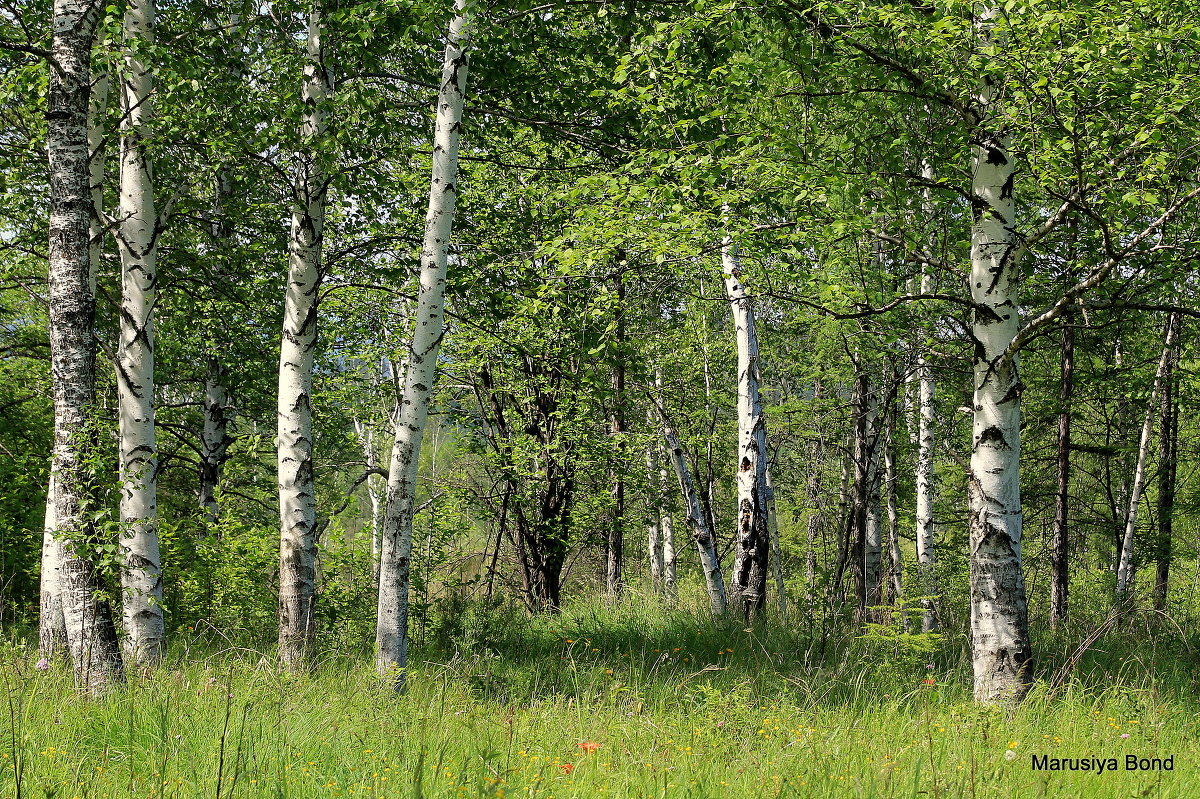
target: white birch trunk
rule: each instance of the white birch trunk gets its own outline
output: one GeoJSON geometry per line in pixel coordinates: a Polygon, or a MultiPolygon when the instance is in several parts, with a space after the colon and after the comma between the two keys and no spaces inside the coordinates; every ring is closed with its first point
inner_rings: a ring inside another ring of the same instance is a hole
{"type": "MultiPolygon", "coordinates": [[[[677,595],[677,580],[676,565],[677,557],[674,544],[673,533],[673,520],[670,512],[669,495],[669,479],[667,470],[665,466],[665,457],[660,457],[662,464],[659,469],[660,505],[662,512],[659,528],[663,565],[662,578],[663,594],[669,600],[673,601],[677,595]]],[[[660,456],[665,454],[660,451],[660,456]]]]}
{"type": "MultiPolygon", "coordinates": [[[[655,462],[656,444],[648,443],[645,450],[648,508],[647,535],[648,555],[652,589],[657,594],[663,594],[663,574],[665,567],[664,556],[660,534],[660,521],[663,515],[662,499],[659,483],[659,468],[655,462]]],[[[654,424],[653,410],[647,409],[647,421],[650,425],[654,424]]]]}
{"type": "Polygon", "coordinates": [[[713,614],[718,617],[725,615],[727,608],[727,601],[722,573],[715,546],[715,538],[709,526],[678,436],[670,426],[664,423],[663,434],[668,454],[679,481],[685,510],[685,517],[697,547],[713,614]]]}
{"type": "Polygon", "coordinates": [[[52,67],[49,74],[47,128],[51,206],[49,232],[49,333],[55,414],[53,461],[54,533],[63,537],[60,590],[67,639],[77,686],[99,694],[122,675],[123,666],[111,608],[100,595],[101,581],[87,548],[97,543],[92,516],[94,502],[89,471],[95,436],[95,300],[92,288],[89,229],[92,206],[88,138],[90,55],[101,7],[87,0],[54,0],[53,9],[52,67]]]}
{"type": "Polygon", "coordinates": [[[39,626],[39,653],[41,658],[51,660],[64,651],[67,639],[60,586],[63,555],[63,540],[54,534],[57,529],[55,511],[55,479],[52,472],[49,480],[45,512],[41,558],[39,626]]]}
{"type": "MultiPolygon", "coordinates": [[[[55,498],[55,480],[52,472],[48,484],[41,558],[39,626],[39,649],[41,657],[50,660],[65,649],[67,638],[61,591],[61,573],[64,554],[62,536],[56,536],[55,498]]],[[[91,202],[89,221],[89,289],[91,296],[95,297],[96,277],[102,253],[104,225],[102,212],[105,164],[103,116],[107,105],[109,86],[107,74],[102,73],[93,79],[89,97],[88,132],[89,175],[91,202]]]]}
{"type": "Polygon", "coordinates": [[[393,416],[396,435],[391,455],[382,537],[375,664],[380,675],[390,678],[398,690],[403,690],[408,641],[407,627],[414,504],[420,448],[426,422],[444,326],[444,300],[448,255],[457,194],[459,141],[467,80],[468,52],[473,0],[455,0],[455,15],[451,22],[438,95],[431,184],[420,267],[420,285],[414,316],[413,336],[403,374],[400,397],[393,416]]]}
{"type": "MultiPolygon", "coordinates": [[[[992,77],[984,77],[977,100],[978,116],[973,134],[972,185],[973,213],[970,288],[975,307],[972,318],[974,395],[972,451],[968,476],[972,655],[975,699],[984,702],[1018,702],[1029,689],[1031,653],[1026,592],[1021,555],[1022,519],[1019,472],[1021,440],[1020,417],[1021,382],[1017,355],[1007,354],[1019,326],[1017,258],[1021,244],[1015,233],[1014,166],[998,109],[993,108],[998,90],[992,77]]],[[[997,14],[991,8],[978,19],[983,37],[988,39],[997,14]]]]}
{"type": "Polygon", "coordinates": [[[726,290],[732,309],[737,341],[738,363],[738,454],[736,470],[738,494],[735,559],[730,587],[733,603],[746,622],[761,614],[765,603],[770,541],[767,517],[769,504],[766,477],[767,460],[765,419],[759,389],[760,379],[759,353],[752,300],[741,280],[742,272],[731,236],[727,233],[722,240],[721,253],[726,290]]]}
{"type": "MultiPolygon", "coordinates": [[[[936,494],[934,458],[936,444],[935,433],[935,384],[924,341],[918,342],[916,372],[919,384],[917,445],[918,449],[915,473],[916,553],[919,591],[922,596],[933,597],[939,592],[935,576],[936,560],[934,509],[936,494]]],[[[922,632],[932,632],[938,628],[934,599],[927,599],[922,602],[924,608],[921,625],[922,632]]],[[[933,279],[927,266],[922,266],[921,293],[930,293],[933,289],[933,279]]],[[[934,176],[931,164],[925,161],[922,165],[922,174],[928,180],[933,180],[934,176]]],[[[929,205],[929,190],[925,189],[925,203],[929,205]]]]}
{"type": "Polygon", "coordinates": [[[371,550],[373,574],[377,574],[378,566],[383,509],[379,487],[380,476],[374,473],[379,466],[374,443],[373,431],[359,420],[355,418],[354,425],[363,451],[365,466],[369,474],[365,482],[371,510],[371,550]]]}
{"type": "Polygon", "coordinates": [[[311,384],[317,333],[318,298],[323,271],[321,263],[326,196],[326,184],[317,145],[326,131],[325,103],[332,90],[324,58],[324,10],[321,0],[315,0],[309,14],[306,63],[302,91],[304,111],[300,127],[301,140],[310,151],[298,155],[289,246],[289,268],[278,382],[277,462],[281,528],[280,547],[279,654],[285,667],[298,667],[307,657],[315,632],[314,609],[316,598],[316,503],[313,464],[311,384]]]}
{"type": "Polygon", "coordinates": [[[1138,509],[1144,492],[1146,463],[1149,450],[1154,416],[1158,399],[1162,391],[1169,369],[1177,331],[1177,326],[1167,323],[1162,354],[1159,361],[1152,389],[1140,434],[1133,479],[1129,497],[1122,545],[1117,573],[1116,595],[1118,604],[1128,599],[1135,571],[1134,546],[1138,509]]]}
{"type": "Polygon", "coordinates": [[[124,35],[128,47],[121,82],[122,136],[121,140],[119,224],[117,240],[122,276],[122,299],[117,360],[117,378],[121,496],[122,603],[124,618],[124,647],[127,661],[150,666],[160,659],[164,633],[161,569],[157,524],[156,486],[157,452],[154,423],[154,346],[153,315],[156,297],[157,216],[152,168],[144,141],[153,118],[153,75],[136,51],[154,42],[154,0],[130,0],[124,14],[124,35]]]}

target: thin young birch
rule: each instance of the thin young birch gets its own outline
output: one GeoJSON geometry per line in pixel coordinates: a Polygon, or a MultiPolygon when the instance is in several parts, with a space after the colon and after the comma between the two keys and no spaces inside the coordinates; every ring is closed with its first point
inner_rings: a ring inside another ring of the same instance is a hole
{"type": "Polygon", "coordinates": [[[664,422],[663,435],[668,455],[677,475],[683,499],[686,523],[690,529],[698,551],[712,611],[715,617],[723,617],[727,611],[727,599],[722,573],[715,546],[715,538],[709,526],[682,446],[674,429],[664,422]]]}
{"type": "Polygon", "coordinates": [[[401,393],[393,413],[395,439],[392,450],[383,523],[376,635],[376,667],[380,676],[391,680],[396,690],[403,690],[408,641],[407,621],[409,600],[413,518],[419,457],[436,371],[438,354],[444,330],[444,301],[448,258],[457,194],[459,141],[467,82],[468,54],[474,0],[456,0],[454,17],[451,21],[437,101],[431,184],[420,265],[420,284],[413,320],[413,332],[401,383],[401,393]]]}
{"type": "Polygon", "coordinates": [[[1154,418],[1158,402],[1168,375],[1179,327],[1170,319],[1166,326],[1163,349],[1157,368],[1152,389],[1140,433],[1135,468],[1129,497],[1119,564],[1117,572],[1116,595],[1117,605],[1122,604],[1129,599],[1135,571],[1134,548],[1138,509],[1141,502],[1145,486],[1146,463],[1150,446],[1154,418]]]}
{"type": "Polygon", "coordinates": [[[326,181],[317,150],[327,128],[325,104],[333,89],[325,58],[325,20],[322,0],[314,0],[309,12],[302,97],[304,109],[300,127],[301,143],[308,151],[297,155],[289,249],[289,267],[278,381],[277,461],[280,513],[279,655],[286,668],[298,668],[307,658],[315,632],[314,609],[316,598],[316,501],[313,469],[311,384],[317,333],[318,298],[323,272],[321,261],[326,200],[326,181]]]}
{"type": "MultiPolygon", "coordinates": [[[[936,581],[936,548],[934,510],[936,491],[934,458],[936,446],[935,426],[936,414],[935,396],[936,388],[928,357],[928,348],[922,340],[917,343],[916,372],[918,383],[918,395],[917,456],[915,472],[916,551],[918,591],[925,597],[922,602],[921,632],[934,632],[939,627],[933,598],[939,591],[936,581]]],[[[923,264],[921,268],[920,290],[924,295],[933,292],[933,276],[928,266],[923,264]]],[[[926,218],[932,217],[932,203],[929,188],[923,191],[923,203],[926,218]]],[[[934,179],[933,167],[927,160],[922,165],[922,175],[928,183],[934,179]]]]}

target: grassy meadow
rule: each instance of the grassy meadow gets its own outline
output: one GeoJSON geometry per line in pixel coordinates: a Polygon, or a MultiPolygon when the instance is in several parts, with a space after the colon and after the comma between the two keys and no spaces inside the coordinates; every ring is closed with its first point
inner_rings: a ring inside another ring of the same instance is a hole
{"type": "Polygon", "coordinates": [[[154,673],[130,675],[127,684],[97,702],[76,694],[64,665],[40,672],[34,647],[16,636],[4,643],[0,796],[79,799],[178,797],[539,797],[1045,797],[1192,797],[1200,795],[1200,723],[1196,653],[1180,628],[1151,614],[1129,618],[1096,641],[1057,689],[1050,689],[1054,674],[1089,631],[1081,627],[1038,642],[1039,683],[1017,711],[974,706],[960,635],[936,640],[879,629],[875,633],[815,628],[812,616],[787,628],[773,622],[756,629],[715,626],[693,607],[669,610],[635,599],[610,609],[596,602],[569,606],[561,617],[538,618],[461,603],[415,652],[405,695],[381,689],[365,652],[325,652],[308,675],[288,676],[276,670],[270,647],[243,647],[202,629],[177,633],[168,660],[154,673]],[[1039,756],[1118,758],[1115,773],[1034,771],[1030,759],[1039,756]],[[1125,772],[1125,755],[1173,758],[1173,771],[1125,772]]]}

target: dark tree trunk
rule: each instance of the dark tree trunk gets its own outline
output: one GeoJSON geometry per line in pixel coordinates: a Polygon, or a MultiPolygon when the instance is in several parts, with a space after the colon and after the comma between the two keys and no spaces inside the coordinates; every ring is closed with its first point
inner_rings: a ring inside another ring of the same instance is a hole
{"type": "Polygon", "coordinates": [[[1075,336],[1072,314],[1068,312],[1063,316],[1061,369],[1057,439],[1057,481],[1056,506],[1051,549],[1051,624],[1055,625],[1066,620],[1068,613],[1069,564],[1069,538],[1068,519],[1071,431],[1071,406],[1074,389],[1073,377],[1075,336]]]}
{"type": "MultiPolygon", "coordinates": [[[[1172,550],[1173,516],[1177,473],[1177,455],[1179,411],[1177,397],[1176,369],[1180,350],[1177,342],[1175,348],[1169,353],[1161,403],[1159,488],[1157,501],[1158,521],[1158,538],[1156,550],[1156,572],[1153,596],[1153,607],[1160,611],[1165,609],[1168,592],[1170,565],[1172,550]]],[[[1173,313],[1167,323],[1175,328],[1175,342],[1179,341],[1182,321],[1179,314],[1173,313]]]]}

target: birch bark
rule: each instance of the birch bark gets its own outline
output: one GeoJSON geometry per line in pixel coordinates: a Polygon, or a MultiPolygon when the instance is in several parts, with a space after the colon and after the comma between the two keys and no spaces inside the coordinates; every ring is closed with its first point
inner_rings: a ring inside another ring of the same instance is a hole
{"type": "Polygon", "coordinates": [[[314,609],[316,598],[316,504],[312,454],[312,417],[311,388],[318,319],[318,296],[323,273],[321,261],[326,198],[326,182],[317,149],[326,129],[325,104],[333,89],[325,62],[324,11],[322,0],[315,0],[309,12],[306,49],[307,61],[302,88],[304,110],[300,127],[301,140],[310,152],[298,155],[289,246],[289,267],[278,381],[277,461],[281,527],[280,546],[279,655],[287,668],[299,667],[308,655],[315,632],[314,609]]]}
{"type": "Polygon", "coordinates": [[[49,235],[49,333],[55,414],[53,462],[54,534],[63,537],[60,587],[67,640],[77,685],[98,694],[121,677],[123,666],[111,608],[100,592],[102,581],[88,549],[98,543],[90,512],[94,499],[90,470],[95,446],[95,302],[91,279],[89,225],[92,208],[88,138],[90,55],[101,9],[96,0],[55,0],[48,94],[47,128],[51,201],[49,235]]]}
{"type": "Polygon", "coordinates": [[[474,0],[456,0],[454,17],[451,22],[438,95],[431,184],[420,268],[420,286],[415,310],[413,336],[402,381],[401,395],[394,413],[395,439],[391,455],[382,538],[375,664],[380,675],[391,678],[397,690],[403,690],[408,641],[407,628],[414,501],[420,448],[436,371],[438,353],[444,329],[444,297],[449,246],[457,194],[459,141],[467,80],[468,48],[474,0]]]}
{"type": "MultiPolygon", "coordinates": [[[[657,442],[650,442],[646,444],[645,455],[648,506],[647,511],[647,539],[649,563],[652,588],[659,595],[664,593],[664,582],[665,560],[661,539],[660,524],[664,514],[663,499],[660,484],[660,469],[656,462],[656,454],[659,450],[657,442]]],[[[648,425],[652,430],[655,421],[652,408],[647,408],[646,419],[648,425]]]]}
{"type": "Polygon", "coordinates": [[[722,241],[721,252],[726,292],[732,308],[737,340],[738,363],[738,455],[736,468],[738,497],[735,558],[730,586],[731,601],[739,614],[747,623],[760,615],[765,605],[770,539],[767,517],[769,504],[766,477],[767,462],[765,417],[759,390],[760,380],[759,353],[752,299],[742,282],[742,269],[730,235],[726,234],[722,241]]]}
{"type": "MultiPolygon", "coordinates": [[[[1019,327],[1017,299],[1019,240],[1015,232],[1014,165],[998,110],[999,90],[995,77],[983,77],[976,100],[971,188],[973,209],[970,288],[975,307],[970,328],[973,341],[973,437],[968,481],[972,659],[975,700],[986,702],[1017,702],[1026,694],[1030,683],[1029,665],[1031,660],[1026,593],[1021,556],[1022,514],[1019,482],[1021,381],[1017,354],[1008,352],[1019,327]]],[[[990,39],[997,17],[996,9],[987,9],[976,21],[983,39],[990,39]]]]}
{"type": "MultiPolygon", "coordinates": [[[[41,557],[39,625],[39,655],[49,661],[65,648],[67,639],[61,592],[61,572],[63,556],[63,542],[60,536],[56,536],[55,497],[55,482],[52,472],[48,485],[41,557]]],[[[91,201],[89,229],[89,289],[94,298],[96,287],[96,275],[101,257],[104,226],[102,217],[105,164],[103,116],[107,107],[109,84],[108,74],[102,73],[93,78],[89,97],[88,144],[91,201]]]]}
{"type": "MultiPolygon", "coordinates": [[[[920,342],[917,348],[916,371],[919,385],[916,477],[916,553],[919,590],[923,596],[931,597],[940,593],[936,581],[936,548],[934,512],[936,493],[934,455],[936,446],[935,429],[936,410],[935,401],[936,387],[925,344],[920,342]]],[[[922,600],[923,610],[921,625],[922,632],[932,632],[938,628],[934,599],[922,600]]],[[[921,293],[927,294],[933,291],[933,277],[927,266],[923,266],[920,285],[921,293]]],[[[928,181],[934,178],[932,166],[926,161],[922,166],[923,175],[928,181]]],[[[930,207],[929,191],[925,189],[925,204],[930,207]]],[[[931,208],[926,215],[932,215],[931,208]]]]}
{"type": "Polygon", "coordinates": [[[1141,429],[1132,485],[1129,495],[1119,564],[1117,572],[1116,596],[1118,605],[1129,598],[1135,571],[1134,546],[1138,509],[1144,492],[1146,467],[1156,406],[1168,377],[1178,329],[1170,319],[1166,326],[1163,349],[1158,365],[1151,394],[1141,429]]]}
{"type": "Polygon", "coordinates": [[[681,444],[674,429],[664,423],[663,434],[668,454],[676,473],[680,486],[684,504],[685,518],[697,547],[713,614],[718,617],[725,615],[727,608],[727,600],[721,568],[717,556],[713,532],[709,527],[681,444]]]}
{"type": "Polygon", "coordinates": [[[67,639],[60,586],[63,554],[63,540],[54,533],[57,529],[55,511],[55,479],[52,473],[49,479],[44,521],[41,563],[39,625],[39,656],[47,660],[53,660],[60,652],[64,652],[67,639]]]}
{"type": "Polygon", "coordinates": [[[121,78],[121,135],[119,225],[116,236],[122,271],[122,298],[117,363],[120,469],[122,483],[120,544],[123,560],[121,576],[126,660],[142,665],[152,665],[160,659],[163,642],[162,580],[157,524],[157,448],[154,423],[154,344],[153,315],[156,302],[156,265],[158,225],[152,167],[145,140],[153,119],[153,72],[144,60],[143,49],[154,42],[154,0],[130,0],[124,14],[125,68],[121,78]]]}

